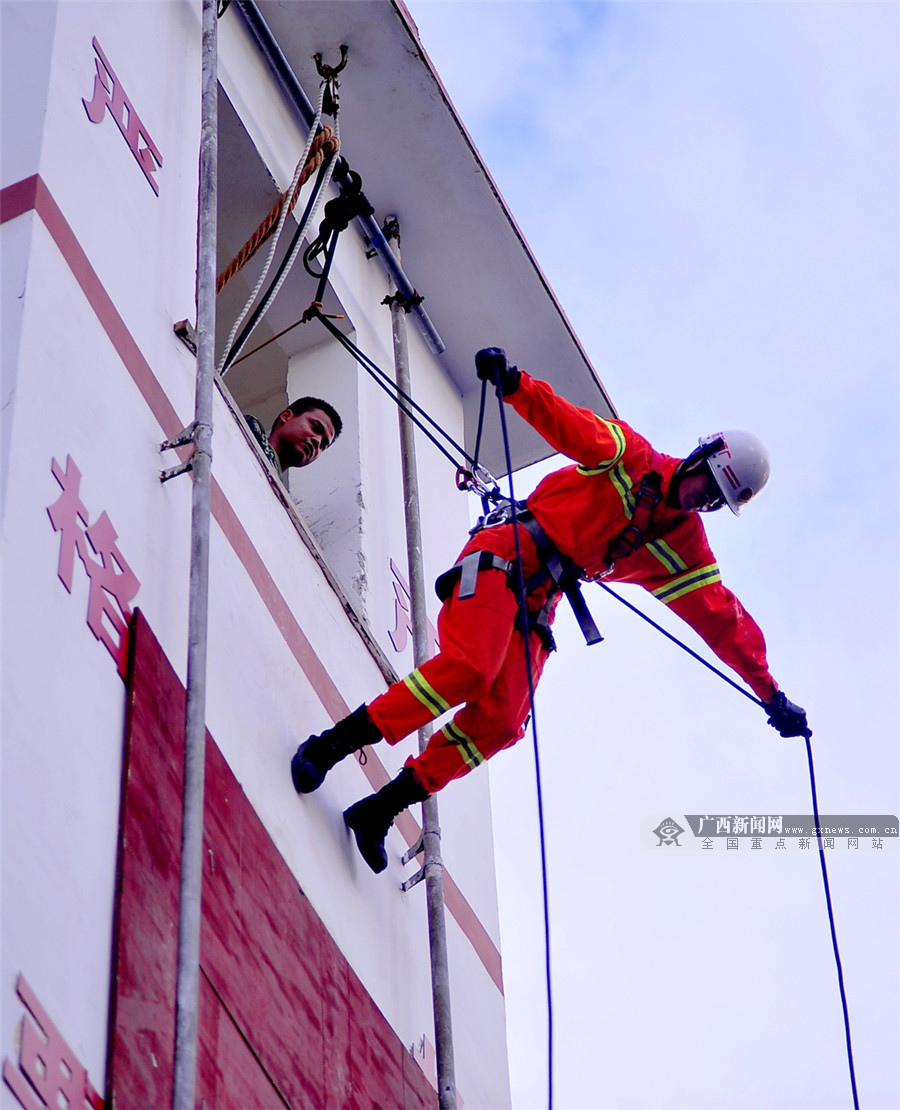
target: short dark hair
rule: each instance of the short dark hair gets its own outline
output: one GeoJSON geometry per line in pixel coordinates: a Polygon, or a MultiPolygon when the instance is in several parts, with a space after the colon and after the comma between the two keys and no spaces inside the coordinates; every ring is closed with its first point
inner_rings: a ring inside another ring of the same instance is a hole
{"type": "MultiPolygon", "coordinates": [[[[330,418],[334,427],[335,439],[339,436],[342,429],[342,420],[339,414],[331,404],[317,397],[305,396],[292,402],[288,407],[295,417],[313,409],[320,409],[330,418]]],[[[275,419],[270,434],[274,432],[278,423],[278,418],[275,419]]]]}

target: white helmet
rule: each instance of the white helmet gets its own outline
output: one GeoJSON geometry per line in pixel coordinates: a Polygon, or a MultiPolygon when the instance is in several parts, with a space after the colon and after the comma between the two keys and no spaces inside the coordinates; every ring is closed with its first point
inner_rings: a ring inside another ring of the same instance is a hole
{"type": "Polygon", "coordinates": [[[707,463],[730,509],[737,515],[761,490],[769,479],[771,464],[768,450],[757,437],[745,431],[729,430],[701,437],[699,441],[701,448],[722,441],[722,446],[705,456],[707,463]]]}

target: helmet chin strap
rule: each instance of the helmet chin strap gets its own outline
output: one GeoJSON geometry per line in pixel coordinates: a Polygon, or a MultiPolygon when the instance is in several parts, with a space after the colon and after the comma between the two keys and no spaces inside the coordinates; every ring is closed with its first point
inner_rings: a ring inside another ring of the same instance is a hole
{"type": "Polygon", "coordinates": [[[702,464],[725,447],[725,440],[720,437],[707,444],[701,445],[682,461],[678,469],[685,476],[698,470],[702,464]]]}
{"type": "Polygon", "coordinates": [[[672,508],[680,508],[679,491],[682,481],[701,470],[711,457],[725,447],[725,440],[720,437],[709,443],[699,446],[684,459],[679,464],[674,473],[666,497],[666,504],[672,508]]]}

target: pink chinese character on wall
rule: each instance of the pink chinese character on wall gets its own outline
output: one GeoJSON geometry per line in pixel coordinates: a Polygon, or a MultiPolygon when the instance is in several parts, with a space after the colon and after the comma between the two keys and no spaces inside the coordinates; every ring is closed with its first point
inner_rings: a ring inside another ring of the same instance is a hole
{"type": "MultiPolygon", "coordinates": [[[[410,608],[411,594],[408,583],[395,563],[391,558],[390,567],[394,580],[392,584],[395,597],[395,627],[388,635],[394,648],[398,653],[404,651],[407,645],[412,630],[412,620],[410,608]]],[[[440,650],[437,632],[430,619],[427,623],[427,630],[433,654],[440,650]]]]}
{"type": "Polygon", "coordinates": [[[16,991],[27,1011],[22,1020],[18,1070],[8,1058],[3,1062],[3,1079],[25,1110],[43,1110],[65,1106],[69,1110],[103,1110],[104,1102],[89,1080],[87,1073],[22,976],[18,975],[16,983],[16,991]]]}
{"type": "Polygon", "coordinates": [[[72,589],[75,554],[79,547],[88,524],[88,513],[80,498],[81,473],[69,455],[64,473],[54,458],[50,469],[63,491],[60,497],[48,510],[54,530],[62,532],[57,574],[69,593],[72,589]]]}
{"type": "Polygon", "coordinates": [[[51,470],[62,491],[59,498],[47,510],[54,530],[60,533],[58,576],[67,590],[71,593],[74,573],[75,555],[77,554],[90,580],[87,623],[96,638],[102,642],[124,673],[128,624],[132,615],[131,603],[139,590],[140,582],[118,548],[117,533],[105,511],[91,524],[80,493],[81,472],[69,455],[64,472],[57,460],[52,459],[51,470]]]}
{"type": "Polygon", "coordinates": [[[159,195],[159,186],[153,175],[162,165],[162,156],[140,120],[115,73],[94,36],[92,44],[97,55],[95,61],[96,71],[91,102],[82,99],[88,118],[93,123],[100,123],[108,110],[115,121],[126,142],[155,193],[159,195]]]}

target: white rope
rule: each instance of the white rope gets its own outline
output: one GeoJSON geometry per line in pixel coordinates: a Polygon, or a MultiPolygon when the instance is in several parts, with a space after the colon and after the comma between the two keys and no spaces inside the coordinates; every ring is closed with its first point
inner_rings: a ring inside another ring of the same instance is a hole
{"type": "MultiPolygon", "coordinates": [[[[305,165],[321,120],[323,104],[327,82],[322,82],[317,109],[304,150],[298,162],[286,194],[277,226],[273,234],[270,248],[262,271],[253,290],[231,329],[225,344],[216,372],[221,375],[226,362],[232,354],[232,345],[240,327],[256,300],[270,270],[289,212],[288,198],[292,195],[305,165]]],[[[276,288],[266,299],[269,303],[280,288],[294,262],[299,245],[318,212],[335,167],[336,155],[332,155],[326,174],[318,190],[315,202],[297,238],[297,244],[276,288]]],[[[252,332],[251,328],[237,350],[233,352],[237,357],[252,332]]],[[[338,116],[335,120],[335,136],[339,138],[338,116]]],[[[263,318],[262,313],[256,323],[263,318]]]]}

